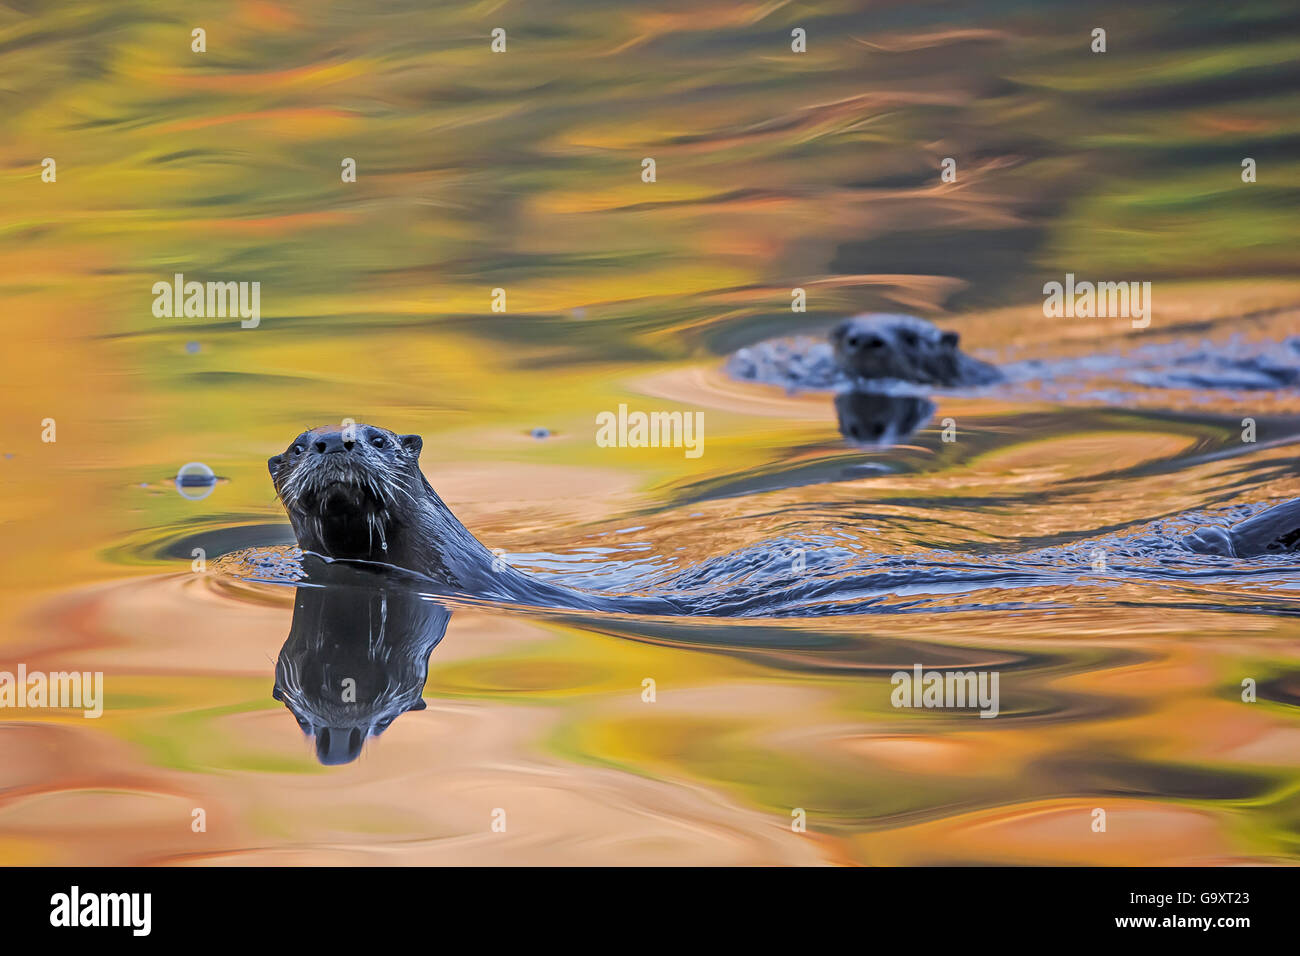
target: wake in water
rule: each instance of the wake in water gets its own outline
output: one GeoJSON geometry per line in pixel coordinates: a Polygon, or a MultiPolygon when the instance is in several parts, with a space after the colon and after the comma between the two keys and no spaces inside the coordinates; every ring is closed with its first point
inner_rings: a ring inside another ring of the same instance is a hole
{"type": "MultiPolygon", "coordinates": [[[[907,555],[874,553],[869,532],[838,532],[784,537],[753,544],[682,569],[667,561],[567,560],[547,554],[507,557],[508,564],[556,588],[577,589],[596,600],[586,608],[550,602],[531,604],[548,610],[598,610],[656,614],[733,617],[800,617],[935,610],[1009,609],[1071,604],[1070,596],[1087,599],[1084,590],[1136,586],[1216,585],[1263,599],[1272,591],[1284,606],[1300,594],[1300,573],[1294,550],[1242,558],[1194,552],[1186,545],[1186,535],[1204,526],[1225,529],[1270,509],[1257,505],[1182,514],[1129,530],[1081,540],[1072,544],[1017,553],[929,550],[907,555]],[[1026,599],[1025,591],[1046,590],[1042,603],[1026,599]]],[[[292,548],[255,548],[223,556],[213,569],[246,580],[291,585],[337,582],[354,572],[355,582],[373,584],[378,576],[433,597],[499,601],[501,596],[456,591],[429,577],[376,562],[327,559],[292,548]]],[[[507,603],[530,606],[527,596],[507,603]]]]}
{"type": "MultiPolygon", "coordinates": [[[[1224,341],[1180,341],[1145,344],[1129,351],[1067,358],[1020,360],[998,366],[1001,380],[961,386],[1003,399],[1024,396],[1031,385],[1034,397],[1055,400],[1097,399],[1123,404],[1135,385],[1138,389],[1251,391],[1300,389],[1300,336],[1291,336],[1276,342],[1251,342],[1236,334],[1224,341]]],[[[864,387],[864,383],[845,370],[832,344],[805,338],[769,340],[737,351],[726,362],[727,373],[738,379],[780,386],[791,391],[839,390],[864,387]]],[[[868,387],[891,394],[915,390],[902,380],[886,376],[873,379],[868,387]]]]}
{"type": "MultiPolygon", "coordinates": [[[[422,438],[361,424],[308,429],[267,465],[300,547],[320,567],[395,576],[423,594],[555,610],[609,612],[660,616],[807,617],[927,608],[1025,608],[1041,594],[1049,603],[1063,600],[1052,592],[1078,596],[1079,589],[1198,583],[1292,591],[1296,587],[1295,552],[1300,546],[1300,502],[1182,516],[1042,550],[1021,552],[928,550],[905,555],[879,553],[870,530],[839,526],[803,536],[769,539],[681,568],[671,560],[625,563],[606,560],[600,574],[581,566],[563,571],[522,560],[506,561],[486,548],[438,497],[419,467],[422,438]]],[[[960,352],[956,336],[907,316],[875,316],[850,320],[833,334],[834,366],[859,376],[886,369],[910,376],[904,389],[962,380],[990,389],[1014,389],[1030,381],[1066,383],[1119,375],[1146,388],[1222,387],[1247,389],[1295,387],[1300,381],[1300,335],[1273,344],[1187,347],[1171,344],[1145,346],[1127,354],[992,367],[960,352]]],[[[837,396],[836,409],[844,433],[865,443],[891,440],[920,426],[935,410],[922,396],[848,390],[837,396]]],[[[228,560],[222,567],[238,577],[280,583],[314,583],[311,564],[283,552],[252,552],[228,560]]],[[[819,382],[829,374],[815,346],[811,375],[819,382]]]]}

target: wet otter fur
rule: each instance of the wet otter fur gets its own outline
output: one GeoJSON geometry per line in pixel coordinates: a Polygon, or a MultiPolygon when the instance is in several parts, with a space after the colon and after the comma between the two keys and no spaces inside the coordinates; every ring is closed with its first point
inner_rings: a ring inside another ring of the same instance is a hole
{"type": "Polygon", "coordinates": [[[1297,552],[1300,548],[1300,499],[1293,499],[1270,508],[1229,528],[1214,526],[1203,526],[1188,534],[1182,541],[1189,550],[1200,553],[1242,558],[1274,553],[1297,552]]]}
{"type": "Polygon", "coordinates": [[[418,464],[424,441],[416,434],[401,435],[373,425],[356,424],[345,426],[325,426],[302,432],[284,452],[268,459],[269,472],[302,550],[336,560],[373,562],[413,571],[448,590],[537,606],[650,613],[681,614],[681,608],[668,598],[601,595],[552,585],[515,570],[490,552],[452,513],[427,481],[418,464]]]}

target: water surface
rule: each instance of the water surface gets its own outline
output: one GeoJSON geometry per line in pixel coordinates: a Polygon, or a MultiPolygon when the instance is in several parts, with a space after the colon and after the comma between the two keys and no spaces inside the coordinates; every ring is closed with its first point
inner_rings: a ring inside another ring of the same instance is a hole
{"type": "Polygon", "coordinates": [[[1210,355],[1284,358],[1300,319],[1295,233],[1300,49],[1284,5],[1062,4],[595,4],[561,1],[523,4],[12,4],[0,12],[0,298],[4,316],[0,669],[104,671],[107,698],[101,719],[61,710],[0,712],[0,859],[10,863],[1291,863],[1300,853],[1300,576],[1286,557],[1229,562],[1176,549],[1182,531],[1299,495],[1300,390],[1200,376],[1210,355]],[[514,565],[575,587],[691,595],[697,616],[582,614],[447,597],[425,605],[363,587],[317,614],[298,587],[233,575],[247,554],[282,554],[293,543],[264,466],[302,428],[349,417],[424,436],[424,472],[470,530],[514,565]],[[1008,388],[940,393],[920,429],[884,448],[845,442],[832,396],[733,381],[722,367],[731,351],[775,335],[820,335],[840,316],[875,309],[917,313],[959,332],[973,354],[1023,371],[1008,388]],[[273,689],[279,683],[350,667],[378,694],[388,675],[309,637],[373,629],[372,609],[402,607],[407,626],[384,634],[402,668],[385,697],[392,721],[348,763],[325,763],[273,689]],[[1040,287],[1065,275],[1153,282],[1154,316],[1145,330],[1124,319],[1045,320],[1040,287]],[[1000,673],[1001,714],[893,708],[889,675],[915,666],[1000,673]],[[174,276],[261,283],[262,322],[154,317],[151,287],[174,276]],[[705,453],[597,446],[595,416],[619,407],[705,413],[705,453]],[[217,473],[212,494],[191,501],[171,479],[194,460],[217,473]],[[1109,29],[1109,53],[1088,52],[1095,25],[1109,29]],[[190,53],[192,27],[208,28],[208,52],[190,53]],[[790,53],[792,28],[807,29],[808,53],[790,53]],[[495,26],[508,29],[507,53],[488,50],[495,26]],[[938,181],[947,156],[958,158],[957,183],[938,181]],[[357,160],[357,183],[340,182],[342,158],[357,160]],[[789,311],[794,287],[807,290],[808,312],[789,311]],[[40,182],[44,157],[57,159],[57,183],[40,182]],[[1240,182],[1245,156],[1258,161],[1258,182],[1240,182]],[[641,182],[643,158],[656,159],[657,183],[641,182]]]}

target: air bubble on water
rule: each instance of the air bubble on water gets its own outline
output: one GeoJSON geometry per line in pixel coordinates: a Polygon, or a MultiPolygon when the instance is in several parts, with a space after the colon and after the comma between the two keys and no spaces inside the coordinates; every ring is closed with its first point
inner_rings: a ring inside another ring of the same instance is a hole
{"type": "Polygon", "coordinates": [[[186,352],[190,354],[195,354],[199,352],[201,344],[196,341],[191,341],[186,343],[185,348],[186,352]]]}
{"type": "Polygon", "coordinates": [[[215,488],[216,477],[211,468],[201,462],[190,462],[180,468],[176,476],[175,481],[178,492],[181,496],[191,500],[200,500],[210,495],[215,488]]]}
{"type": "Polygon", "coordinates": [[[541,427],[534,427],[530,433],[531,437],[538,439],[544,439],[550,437],[551,434],[548,428],[541,427]]]}

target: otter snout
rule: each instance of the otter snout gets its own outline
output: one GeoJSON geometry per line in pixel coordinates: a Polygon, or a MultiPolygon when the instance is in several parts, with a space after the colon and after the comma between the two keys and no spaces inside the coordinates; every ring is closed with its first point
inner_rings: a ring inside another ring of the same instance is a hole
{"type": "Polygon", "coordinates": [[[348,436],[346,432],[341,431],[332,433],[319,434],[312,444],[314,451],[319,454],[345,453],[351,451],[357,442],[348,436]]]}
{"type": "Polygon", "coordinates": [[[890,348],[890,340],[880,331],[850,320],[837,327],[830,337],[834,356],[838,365],[850,374],[865,378],[892,377],[894,358],[894,350],[890,348]]]}
{"type": "Polygon", "coordinates": [[[860,335],[850,331],[842,340],[844,351],[849,354],[856,354],[873,351],[884,347],[886,343],[881,336],[873,334],[864,334],[860,335]]]}

